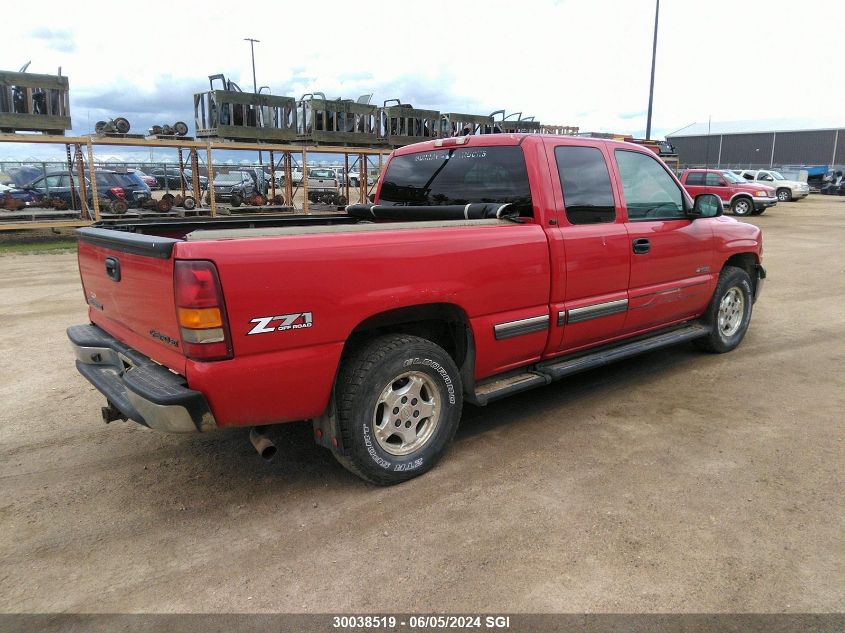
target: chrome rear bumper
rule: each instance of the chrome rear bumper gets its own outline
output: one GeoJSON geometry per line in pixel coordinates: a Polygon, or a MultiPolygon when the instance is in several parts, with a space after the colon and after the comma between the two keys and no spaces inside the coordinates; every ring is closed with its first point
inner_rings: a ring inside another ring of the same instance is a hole
{"type": "Polygon", "coordinates": [[[95,325],[78,325],[68,328],[67,333],[76,356],[76,366],[79,372],[105,396],[110,406],[105,409],[116,409],[126,418],[162,432],[179,433],[203,432],[216,428],[216,422],[205,399],[201,393],[188,388],[185,379],[122,343],[95,325]]]}

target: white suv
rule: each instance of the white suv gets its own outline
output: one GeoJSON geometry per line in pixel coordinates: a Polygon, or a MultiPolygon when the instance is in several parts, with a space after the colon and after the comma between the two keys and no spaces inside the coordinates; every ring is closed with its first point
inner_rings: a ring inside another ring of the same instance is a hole
{"type": "Polygon", "coordinates": [[[809,195],[809,187],[807,183],[793,180],[788,180],[777,171],[767,170],[738,170],[734,172],[750,181],[760,182],[776,189],[777,198],[781,202],[797,201],[809,195]]]}

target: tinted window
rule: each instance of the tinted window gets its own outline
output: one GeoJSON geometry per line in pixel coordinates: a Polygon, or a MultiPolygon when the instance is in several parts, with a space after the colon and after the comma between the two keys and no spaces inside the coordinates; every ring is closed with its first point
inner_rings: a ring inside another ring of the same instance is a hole
{"type": "Polygon", "coordinates": [[[109,187],[124,187],[124,182],[119,177],[119,175],[113,172],[97,171],[96,174],[98,188],[106,185],[109,187]]]}
{"type": "Polygon", "coordinates": [[[145,190],[148,188],[138,175],[134,173],[118,173],[114,175],[120,181],[122,186],[125,188],[136,190],[145,190]]]}
{"type": "Polygon", "coordinates": [[[615,221],[615,204],[605,158],[599,149],[588,147],[562,146],[554,149],[563,194],[565,210],[568,221],[573,224],[609,223],[615,221]]]}
{"type": "Polygon", "coordinates": [[[719,174],[707,172],[706,177],[706,186],[722,186],[723,180],[719,174]]]}
{"type": "Polygon", "coordinates": [[[680,189],[666,171],[656,159],[642,153],[623,150],[616,150],[615,154],[626,200],[629,220],[663,219],[684,218],[683,196],[680,189]]]}
{"type": "Polygon", "coordinates": [[[528,178],[523,153],[521,147],[480,147],[476,148],[453,148],[396,156],[390,162],[384,178],[379,198],[379,204],[390,205],[449,205],[475,203],[511,203],[519,205],[524,212],[530,213],[532,209],[528,178]]]}
{"type": "Polygon", "coordinates": [[[705,172],[689,172],[686,177],[685,182],[688,185],[696,185],[703,186],[705,182],[705,172]]]}

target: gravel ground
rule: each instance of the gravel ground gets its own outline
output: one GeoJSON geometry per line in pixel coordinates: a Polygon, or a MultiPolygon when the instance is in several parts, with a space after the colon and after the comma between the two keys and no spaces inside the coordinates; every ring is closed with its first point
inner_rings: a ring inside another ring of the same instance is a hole
{"type": "Polygon", "coordinates": [[[164,436],[127,422],[105,426],[98,418],[102,397],[75,371],[63,329],[86,319],[74,254],[0,256],[0,612],[234,612],[279,611],[716,612],[841,611],[845,608],[843,411],[845,400],[845,198],[814,197],[798,203],[782,204],[751,220],[764,228],[768,281],[743,345],[731,354],[712,357],[682,346],[588,373],[480,409],[467,407],[453,450],[432,473],[391,489],[374,488],[354,478],[311,441],[308,424],[288,424],[273,431],[281,453],[272,466],[260,462],[242,432],[223,431],[202,437],[164,436]]]}

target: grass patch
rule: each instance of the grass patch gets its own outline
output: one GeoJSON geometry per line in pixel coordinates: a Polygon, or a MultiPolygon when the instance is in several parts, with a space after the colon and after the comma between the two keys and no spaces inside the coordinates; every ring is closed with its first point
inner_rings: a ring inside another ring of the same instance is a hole
{"type": "Polygon", "coordinates": [[[77,247],[77,243],[76,239],[68,238],[61,238],[48,241],[11,241],[6,243],[0,242],[0,255],[17,254],[37,254],[62,253],[75,252],[77,247]]]}

